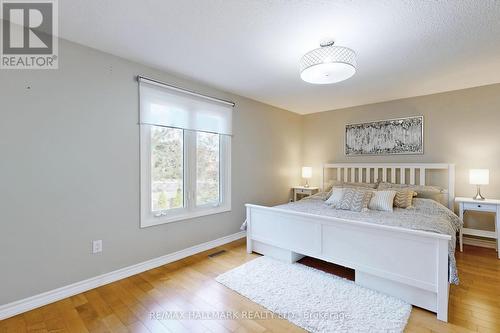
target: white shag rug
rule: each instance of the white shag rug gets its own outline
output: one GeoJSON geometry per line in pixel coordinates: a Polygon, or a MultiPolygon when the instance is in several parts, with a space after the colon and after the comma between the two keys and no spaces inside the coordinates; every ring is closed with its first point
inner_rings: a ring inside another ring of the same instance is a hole
{"type": "Polygon", "coordinates": [[[411,305],[398,299],[360,286],[351,281],[299,264],[290,264],[282,262],[263,256],[218,276],[215,280],[266,308],[274,313],[311,332],[402,332],[406,326],[411,310],[411,305]]]}

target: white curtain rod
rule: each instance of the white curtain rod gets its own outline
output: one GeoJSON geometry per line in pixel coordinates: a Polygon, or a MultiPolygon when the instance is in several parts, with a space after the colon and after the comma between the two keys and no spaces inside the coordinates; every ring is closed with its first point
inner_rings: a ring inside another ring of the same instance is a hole
{"type": "Polygon", "coordinates": [[[172,85],[159,81],[153,79],[138,75],[136,79],[140,82],[143,82],[154,85],[170,89],[176,91],[199,97],[229,105],[233,107],[236,106],[234,102],[217,98],[199,93],[189,90],[172,85]]]}

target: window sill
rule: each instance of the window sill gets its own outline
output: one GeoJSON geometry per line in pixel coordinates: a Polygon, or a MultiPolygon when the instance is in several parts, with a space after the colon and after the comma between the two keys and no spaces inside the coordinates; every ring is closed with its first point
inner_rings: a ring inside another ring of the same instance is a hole
{"type": "Polygon", "coordinates": [[[210,209],[206,209],[198,211],[193,211],[186,213],[169,216],[155,217],[148,217],[141,219],[141,223],[140,227],[144,228],[164,224],[183,221],[183,220],[187,220],[204,216],[218,214],[231,211],[231,207],[227,206],[219,207],[210,209]]]}

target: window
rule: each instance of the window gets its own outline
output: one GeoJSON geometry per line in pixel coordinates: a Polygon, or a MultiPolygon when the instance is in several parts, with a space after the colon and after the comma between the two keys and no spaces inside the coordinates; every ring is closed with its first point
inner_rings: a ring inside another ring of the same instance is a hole
{"type": "Polygon", "coordinates": [[[170,128],[151,126],[150,130],[151,146],[151,173],[152,211],[157,212],[170,209],[175,209],[184,207],[184,194],[183,153],[184,149],[183,142],[183,130],[170,128]]]}
{"type": "Polygon", "coordinates": [[[210,108],[200,104],[197,109],[192,107],[200,102],[200,98],[170,91],[142,82],[140,86],[141,110],[141,227],[145,227],[165,223],[211,214],[230,211],[230,146],[231,142],[230,125],[224,123],[231,120],[227,115],[227,107],[225,112],[215,112],[214,102],[210,102],[210,108]]]}
{"type": "Polygon", "coordinates": [[[218,134],[198,132],[196,135],[196,203],[198,206],[209,205],[216,205],[220,199],[220,179],[220,139],[218,134]]]}

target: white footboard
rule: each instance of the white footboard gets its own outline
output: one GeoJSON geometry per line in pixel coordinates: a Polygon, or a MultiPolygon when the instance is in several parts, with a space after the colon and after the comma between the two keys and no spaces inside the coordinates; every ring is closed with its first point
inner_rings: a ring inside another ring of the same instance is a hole
{"type": "Polygon", "coordinates": [[[247,204],[247,252],[253,251],[282,260],[293,262],[306,255],[334,263],[354,269],[357,283],[399,298],[415,305],[437,313],[437,318],[447,322],[448,306],[448,243],[452,238],[448,235],[434,233],[315,215],[269,207],[247,204]]]}

